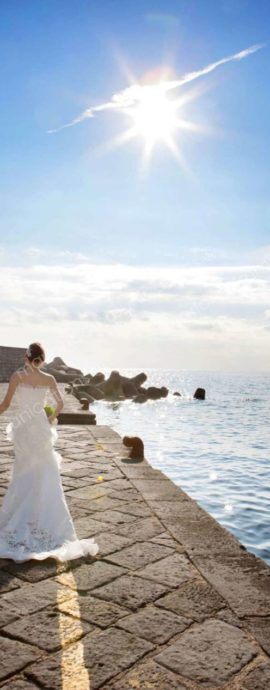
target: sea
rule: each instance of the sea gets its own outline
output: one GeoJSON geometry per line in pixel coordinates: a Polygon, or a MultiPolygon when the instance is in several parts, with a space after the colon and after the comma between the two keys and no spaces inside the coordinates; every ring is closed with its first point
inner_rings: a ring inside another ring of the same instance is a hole
{"type": "MultiPolygon", "coordinates": [[[[144,442],[145,456],[153,467],[163,472],[193,498],[220,523],[236,536],[247,549],[262,558],[270,565],[270,425],[269,421],[270,373],[228,373],[163,369],[146,369],[147,379],[145,385],[165,386],[170,390],[167,398],[141,404],[128,400],[113,403],[101,401],[94,404],[98,424],[110,425],[121,435],[139,435],[144,442]],[[192,399],[196,387],[203,387],[206,391],[206,401],[199,401],[192,399]],[[173,396],[176,391],[181,393],[181,397],[173,396]]],[[[134,376],[140,370],[124,369],[119,372],[126,376],[134,376]]]]}

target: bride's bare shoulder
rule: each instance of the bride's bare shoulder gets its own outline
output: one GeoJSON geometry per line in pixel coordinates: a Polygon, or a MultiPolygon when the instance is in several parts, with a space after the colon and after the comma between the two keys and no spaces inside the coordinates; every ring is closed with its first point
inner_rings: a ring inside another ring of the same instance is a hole
{"type": "Polygon", "coordinates": [[[56,380],[54,376],[50,374],[48,374],[44,372],[43,374],[42,372],[42,379],[43,385],[46,385],[51,388],[52,387],[54,387],[56,383],[56,380]]]}

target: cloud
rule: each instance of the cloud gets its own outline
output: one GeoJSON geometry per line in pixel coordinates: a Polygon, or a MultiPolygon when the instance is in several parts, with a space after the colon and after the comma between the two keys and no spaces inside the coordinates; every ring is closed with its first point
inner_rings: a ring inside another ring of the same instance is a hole
{"type": "Polygon", "coordinates": [[[213,318],[221,314],[242,318],[243,314],[251,316],[257,312],[262,316],[268,314],[270,303],[270,267],[262,266],[201,266],[197,267],[137,266],[122,264],[96,264],[85,257],[83,263],[75,254],[67,263],[54,265],[47,263],[20,266],[3,266],[1,270],[1,300],[3,307],[18,310],[32,309],[48,321],[67,320],[71,322],[81,320],[106,324],[113,324],[118,322],[145,321],[160,315],[163,319],[172,317],[181,318],[181,314],[188,312],[193,314],[193,319],[202,315],[213,318]]]}
{"type": "Polygon", "coordinates": [[[125,111],[130,108],[134,107],[136,103],[140,102],[143,96],[157,89],[165,93],[174,89],[183,87],[183,86],[214,71],[221,66],[234,61],[239,61],[246,58],[264,47],[264,44],[256,44],[230,56],[226,57],[214,62],[203,68],[186,74],[176,80],[165,80],[157,84],[145,84],[135,83],[119,92],[112,95],[110,100],[96,106],[92,106],[88,108],[70,122],[63,125],[55,129],[50,129],[47,133],[51,134],[60,131],[65,128],[71,127],[89,118],[93,118],[96,114],[106,111],[125,111]]]}
{"type": "Polygon", "coordinates": [[[64,309],[67,305],[74,310],[89,311],[104,313],[104,310],[131,310],[131,314],[155,311],[176,312],[180,309],[218,309],[232,306],[240,311],[249,304],[267,309],[270,302],[270,266],[201,266],[197,267],[137,266],[122,264],[96,264],[86,257],[83,262],[75,255],[62,265],[58,256],[58,264],[45,263],[22,266],[3,266],[1,270],[1,301],[19,305],[29,303],[34,300],[36,305],[45,308],[64,309]]]}
{"type": "Polygon", "coordinates": [[[18,345],[37,340],[44,342],[49,358],[57,354],[86,370],[103,367],[145,366],[172,366],[222,368],[269,368],[270,326],[270,266],[251,265],[182,267],[178,266],[137,266],[125,264],[97,264],[87,256],[83,261],[75,254],[67,257],[53,256],[59,263],[51,264],[49,252],[46,256],[33,255],[32,265],[14,266],[6,264],[1,270],[1,301],[0,312],[2,344],[18,345]]]}
{"type": "Polygon", "coordinates": [[[212,321],[212,322],[200,320],[194,323],[189,323],[188,326],[189,330],[194,331],[205,331],[207,332],[212,331],[217,332],[218,330],[221,331],[222,329],[220,324],[216,322],[216,320],[212,321]]]}
{"type": "Polygon", "coordinates": [[[264,266],[269,267],[270,265],[270,245],[267,245],[260,247],[250,253],[250,257],[251,261],[256,262],[264,266]]]}

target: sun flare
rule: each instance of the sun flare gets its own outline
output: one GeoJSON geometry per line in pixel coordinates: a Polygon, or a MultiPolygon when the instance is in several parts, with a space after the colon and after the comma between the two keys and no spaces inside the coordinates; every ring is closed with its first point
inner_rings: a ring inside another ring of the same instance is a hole
{"type": "Polygon", "coordinates": [[[152,148],[154,144],[160,141],[166,142],[173,134],[178,125],[177,114],[177,105],[169,100],[161,89],[156,88],[143,95],[139,104],[130,111],[130,115],[133,120],[136,133],[144,138],[147,148],[152,148]]]}
{"type": "Polygon", "coordinates": [[[175,99],[168,97],[166,81],[160,81],[159,83],[150,85],[136,85],[136,83],[130,88],[136,92],[136,98],[135,103],[127,104],[123,110],[124,114],[128,116],[131,121],[131,126],[112,142],[110,147],[114,148],[137,138],[142,139],[144,143],[143,160],[144,164],[148,163],[155,148],[161,144],[166,146],[183,168],[187,169],[182,153],[177,143],[177,133],[180,129],[184,130],[197,131],[201,130],[201,128],[183,117],[183,113],[184,107],[188,101],[198,98],[198,90],[193,90],[181,97],[175,99]]]}

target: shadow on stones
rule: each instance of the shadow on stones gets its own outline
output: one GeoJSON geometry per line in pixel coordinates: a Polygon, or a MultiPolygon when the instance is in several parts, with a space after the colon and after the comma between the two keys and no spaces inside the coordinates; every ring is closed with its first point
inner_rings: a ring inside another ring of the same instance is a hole
{"type": "Polygon", "coordinates": [[[75,686],[76,679],[80,678],[80,689],[85,690],[92,690],[97,687],[91,675],[90,664],[85,662],[84,647],[84,636],[96,630],[102,630],[86,620],[85,616],[81,616],[80,603],[90,593],[86,591],[79,591],[80,585],[76,578],[76,571],[82,565],[90,568],[98,560],[89,556],[65,563],[60,563],[51,558],[40,562],[34,560],[22,563],[17,563],[7,559],[1,561],[0,568],[1,593],[7,595],[2,601],[1,616],[1,648],[7,659],[0,671],[0,683],[6,681],[5,689],[14,690],[20,688],[30,690],[37,685],[49,690],[66,690],[75,686]],[[22,673],[21,680],[22,686],[13,685],[12,677],[18,673],[22,673]],[[59,581],[60,576],[69,578],[67,582],[59,581]]]}
{"type": "Polygon", "coordinates": [[[141,459],[135,459],[123,457],[124,458],[120,458],[121,462],[122,462],[127,465],[135,464],[141,464],[139,463],[143,462],[143,458],[141,459]]]}

